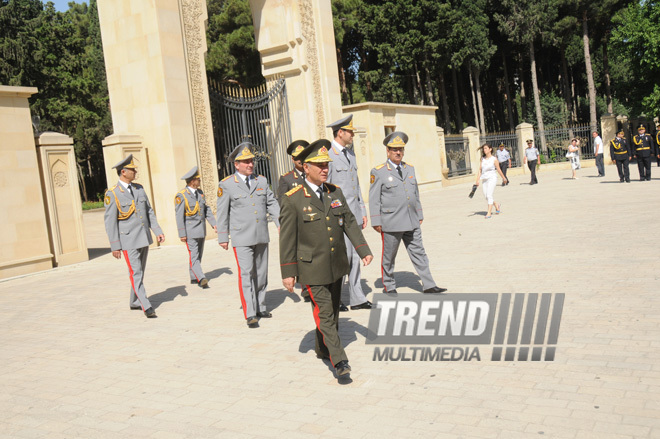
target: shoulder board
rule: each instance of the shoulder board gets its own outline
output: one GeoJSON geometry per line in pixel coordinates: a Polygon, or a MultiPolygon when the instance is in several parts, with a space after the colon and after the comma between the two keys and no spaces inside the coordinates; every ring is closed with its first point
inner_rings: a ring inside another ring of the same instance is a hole
{"type": "Polygon", "coordinates": [[[143,186],[141,184],[137,183],[130,183],[134,186],[139,189],[143,188],[143,186]]]}
{"type": "Polygon", "coordinates": [[[381,164],[379,165],[378,165],[374,168],[377,170],[379,170],[385,166],[385,164],[381,164]]]}
{"type": "Polygon", "coordinates": [[[293,171],[294,170],[290,171],[281,175],[283,177],[293,173],[293,171]]]}
{"type": "Polygon", "coordinates": [[[326,182],[326,183],[324,184],[330,188],[335,189],[339,186],[329,183],[326,182]]]}
{"type": "Polygon", "coordinates": [[[180,191],[176,193],[178,194],[185,194],[186,190],[185,188],[180,191]]]}
{"type": "Polygon", "coordinates": [[[259,173],[258,177],[266,178],[266,177],[260,174],[259,173]]]}
{"type": "Polygon", "coordinates": [[[116,185],[111,187],[107,189],[106,188],[106,193],[109,191],[115,191],[113,190],[117,187],[116,185]]]}
{"type": "Polygon", "coordinates": [[[233,176],[234,175],[230,175],[221,180],[223,182],[227,180],[233,176]]]}
{"type": "Polygon", "coordinates": [[[414,167],[411,163],[405,162],[405,165],[412,167],[414,167]]]}
{"type": "Polygon", "coordinates": [[[297,192],[298,191],[304,187],[301,185],[299,185],[285,193],[286,196],[290,196],[297,192]]]}

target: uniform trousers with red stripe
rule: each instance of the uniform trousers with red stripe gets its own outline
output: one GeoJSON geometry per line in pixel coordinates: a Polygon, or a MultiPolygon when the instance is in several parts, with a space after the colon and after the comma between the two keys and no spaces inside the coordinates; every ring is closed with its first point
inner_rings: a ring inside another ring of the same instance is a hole
{"type": "Polygon", "coordinates": [[[189,254],[189,265],[190,279],[197,282],[206,277],[201,266],[201,261],[204,249],[205,239],[203,238],[187,238],[186,242],[189,254]]]}
{"type": "Polygon", "coordinates": [[[143,248],[123,250],[123,253],[127,263],[129,271],[129,278],[131,283],[130,300],[130,307],[141,307],[143,311],[152,307],[146,295],[146,291],[143,284],[144,272],[146,266],[149,247],[141,247],[143,248]]]}
{"type": "Polygon", "coordinates": [[[414,230],[403,232],[382,232],[383,241],[382,268],[382,281],[386,291],[390,291],[396,289],[396,283],[394,277],[394,271],[395,261],[402,239],[412,263],[415,269],[420,277],[425,290],[437,286],[430,272],[430,263],[422,242],[421,228],[415,228],[414,230]]]}
{"type": "Polygon", "coordinates": [[[239,274],[239,292],[244,313],[244,317],[247,318],[256,316],[258,312],[267,312],[265,298],[268,279],[268,243],[249,246],[238,246],[233,248],[236,256],[239,274]]]}
{"type": "Polygon", "coordinates": [[[339,312],[339,306],[342,288],[343,278],[341,278],[336,281],[327,285],[304,285],[310,296],[314,319],[316,326],[316,343],[315,350],[317,355],[325,358],[329,358],[333,365],[348,359],[341,343],[338,332],[339,312]]]}

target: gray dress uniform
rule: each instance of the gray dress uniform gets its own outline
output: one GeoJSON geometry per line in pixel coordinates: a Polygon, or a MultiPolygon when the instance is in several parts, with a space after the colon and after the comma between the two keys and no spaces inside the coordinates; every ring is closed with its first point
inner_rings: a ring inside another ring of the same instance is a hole
{"type": "MultiPolygon", "coordinates": [[[[129,185],[130,189],[124,187],[121,181],[106,191],[104,201],[105,209],[104,222],[112,251],[121,250],[127,263],[131,285],[129,302],[131,308],[140,308],[145,311],[152,307],[147,297],[143,282],[149,246],[153,243],[150,228],[157,235],[163,234],[143,186],[134,182],[129,185]]],[[[135,167],[132,162],[132,154],[112,168],[135,167]]]]}
{"type": "MultiPolygon", "coordinates": [[[[408,252],[410,259],[422,281],[424,291],[427,292],[437,286],[430,272],[430,264],[423,245],[420,224],[423,219],[423,214],[415,172],[413,166],[402,161],[400,165],[401,175],[394,164],[390,160],[372,169],[370,176],[370,215],[373,228],[380,225],[382,229],[383,250],[382,257],[382,281],[386,292],[396,291],[396,283],[394,277],[394,265],[399,246],[402,239],[408,252]]],[[[386,146],[403,147],[407,141],[406,133],[394,132],[385,139],[386,146]],[[401,144],[395,142],[396,134],[400,135],[401,144]]]]}
{"type": "MultiPolygon", "coordinates": [[[[359,227],[362,228],[363,218],[367,215],[364,200],[361,194],[357,171],[357,159],[355,153],[350,149],[343,147],[333,140],[327,155],[333,160],[329,163],[328,182],[339,187],[342,191],[359,227]]],[[[368,302],[361,286],[361,259],[347,236],[345,235],[345,245],[347,249],[347,254],[351,268],[348,276],[349,302],[351,307],[368,302]]],[[[352,123],[352,114],[328,126],[334,129],[342,128],[348,130],[354,130],[352,123]]]]}
{"type": "MultiPolygon", "coordinates": [[[[239,290],[244,316],[247,320],[267,311],[265,303],[265,296],[268,278],[268,247],[269,239],[267,213],[271,216],[278,228],[280,208],[268,184],[266,178],[260,175],[250,177],[250,190],[237,172],[225,178],[219,183],[217,203],[218,243],[228,243],[230,238],[237,262],[239,281],[239,290]]],[[[236,157],[233,152],[229,159],[242,161],[248,154],[239,153],[236,157]]],[[[247,142],[236,147],[248,148],[253,146],[247,142]]]]}
{"type": "MultiPolygon", "coordinates": [[[[205,196],[201,189],[194,189],[187,187],[177,193],[175,197],[175,214],[178,232],[180,238],[186,238],[186,244],[189,255],[189,270],[191,283],[199,283],[206,278],[201,266],[201,261],[203,254],[206,235],[206,220],[212,227],[216,227],[216,222],[212,212],[206,202],[205,196]]],[[[187,180],[191,178],[199,178],[197,165],[181,178],[187,180]]]]}

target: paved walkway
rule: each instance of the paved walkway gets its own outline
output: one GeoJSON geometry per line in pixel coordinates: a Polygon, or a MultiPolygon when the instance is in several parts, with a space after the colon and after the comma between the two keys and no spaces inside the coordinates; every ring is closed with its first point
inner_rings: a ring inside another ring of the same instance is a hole
{"type": "MultiPolygon", "coordinates": [[[[451,293],[566,293],[566,299],[555,362],[492,362],[484,355],[481,362],[372,362],[373,346],[364,344],[369,311],[353,311],[341,314],[341,335],[353,368],[352,381],[340,384],[313,352],[313,320],[309,305],[282,289],[279,271],[277,233],[271,229],[269,305],[275,316],[256,329],[246,328],[240,308],[234,255],[209,241],[203,265],[211,280],[211,290],[188,285],[187,254],[181,246],[165,246],[150,252],[145,285],[160,318],[147,320],[141,312],[128,310],[127,265],[109,255],[100,211],[84,215],[92,261],[0,283],[0,438],[59,438],[374,437],[505,438],[528,437],[609,438],[660,438],[660,327],[659,262],[660,169],[653,168],[654,182],[619,184],[615,168],[609,165],[606,178],[590,178],[596,168],[580,170],[580,180],[569,180],[570,170],[539,173],[539,185],[529,187],[526,176],[514,177],[509,187],[496,187],[495,199],[503,204],[503,214],[484,221],[485,201],[480,192],[470,201],[468,185],[426,190],[422,195],[426,218],[422,228],[435,279],[451,293]]],[[[403,249],[396,264],[400,293],[419,291],[420,284],[403,249]]],[[[379,257],[362,272],[367,291],[381,292],[379,257]]],[[[369,227],[365,234],[374,253],[380,255],[380,237],[369,227]]]]}

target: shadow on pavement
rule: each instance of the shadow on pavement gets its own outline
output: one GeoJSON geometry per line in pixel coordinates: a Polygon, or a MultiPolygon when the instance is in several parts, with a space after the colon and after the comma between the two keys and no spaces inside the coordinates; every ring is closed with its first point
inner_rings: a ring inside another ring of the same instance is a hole
{"type": "MultiPolygon", "coordinates": [[[[343,348],[345,348],[354,341],[357,341],[357,334],[359,334],[366,338],[368,334],[368,329],[358,323],[347,318],[339,318],[339,334],[343,348]]],[[[303,338],[300,343],[299,348],[299,353],[306,353],[310,351],[315,351],[316,330],[310,330],[303,338]]]]}
{"type": "Polygon", "coordinates": [[[227,267],[223,267],[223,268],[216,269],[207,273],[206,274],[207,279],[210,280],[215,279],[219,277],[224,274],[229,274],[229,275],[233,274],[232,270],[231,269],[227,267]]]}
{"type": "Polygon", "coordinates": [[[278,308],[288,298],[297,303],[302,301],[299,295],[294,292],[292,293],[282,288],[283,289],[271,290],[267,291],[265,300],[266,304],[267,310],[272,311],[278,308]]]}
{"type": "Polygon", "coordinates": [[[106,254],[111,253],[111,249],[109,247],[107,248],[88,248],[88,254],[89,260],[93,260],[94,259],[102,256],[106,254]]]}
{"type": "MultiPolygon", "coordinates": [[[[417,274],[409,271],[405,271],[399,272],[398,271],[394,273],[394,277],[396,282],[396,287],[398,292],[406,292],[404,291],[399,291],[400,288],[409,288],[416,291],[421,292],[423,291],[423,287],[417,274]]],[[[384,288],[382,281],[382,278],[378,278],[374,284],[375,288],[384,288]]]]}
{"type": "Polygon", "coordinates": [[[162,292],[153,295],[148,298],[152,304],[154,309],[157,309],[163,303],[172,301],[178,296],[188,296],[185,286],[181,285],[182,286],[171,287],[162,292]]]}

